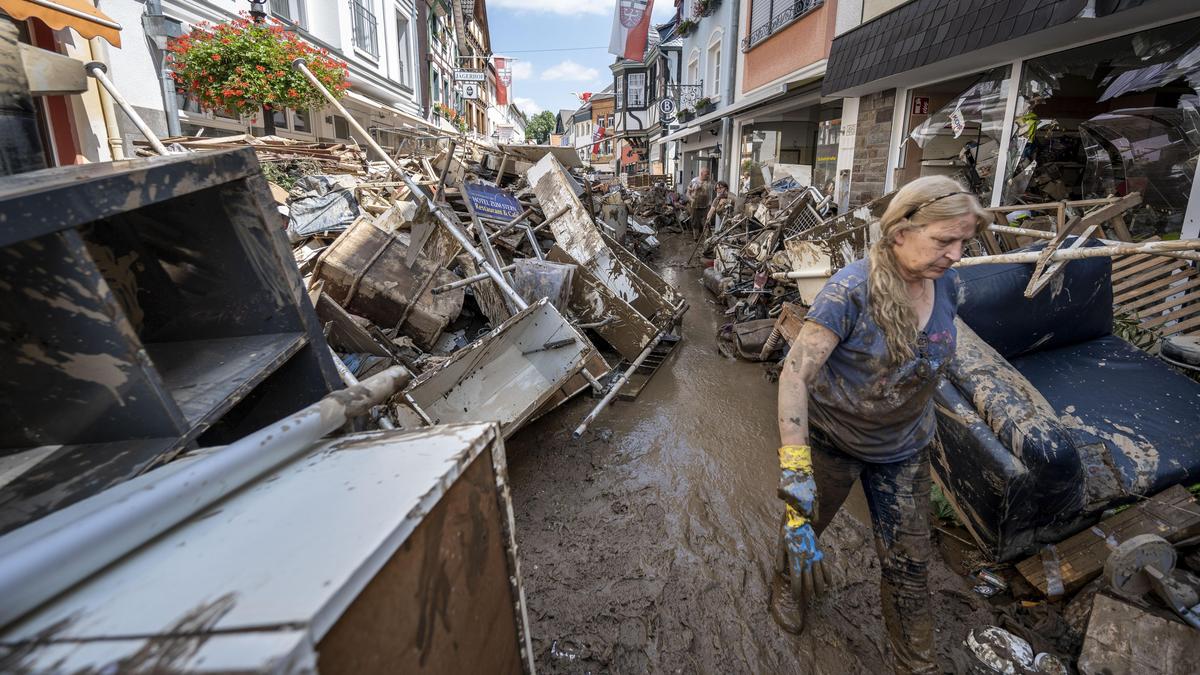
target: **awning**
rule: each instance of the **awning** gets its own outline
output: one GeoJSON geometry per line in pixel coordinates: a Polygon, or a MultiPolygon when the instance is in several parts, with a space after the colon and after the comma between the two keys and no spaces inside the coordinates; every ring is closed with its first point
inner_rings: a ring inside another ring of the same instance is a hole
{"type": "Polygon", "coordinates": [[[122,26],[101,12],[86,0],[0,0],[0,10],[17,20],[38,19],[54,30],[72,28],[85,38],[99,37],[104,39],[115,47],[121,47],[120,34],[122,26]]]}
{"type": "Polygon", "coordinates": [[[694,121],[687,126],[679,130],[662,137],[654,139],[650,145],[657,145],[685,138],[689,136],[700,132],[700,126],[694,121]]]}

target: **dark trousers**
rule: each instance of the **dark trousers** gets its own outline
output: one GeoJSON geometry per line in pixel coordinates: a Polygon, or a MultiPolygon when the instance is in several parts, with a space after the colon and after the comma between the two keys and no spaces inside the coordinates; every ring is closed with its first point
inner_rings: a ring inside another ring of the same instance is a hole
{"type": "Polygon", "coordinates": [[[693,238],[700,236],[704,228],[704,223],[708,210],[708,205],[702,207],[690,209],[690,227],[693,238]]]}
{"type": "Polygon", "coordinates": [[[873,524],[876,548],[881,564],[881,595],[882,611],[898,673],[936,673],[931,602],[928,584],[928,569],[932,554],[930,512],[931,479],[928,447],[905,460],[887,464],[863,462],[837,449],[827,436],[813,427],[810,434],[814,475],[817,486],[817,511],[813,529],[819,537],[842,505],[856,480],[862,480],[873,524]]]}

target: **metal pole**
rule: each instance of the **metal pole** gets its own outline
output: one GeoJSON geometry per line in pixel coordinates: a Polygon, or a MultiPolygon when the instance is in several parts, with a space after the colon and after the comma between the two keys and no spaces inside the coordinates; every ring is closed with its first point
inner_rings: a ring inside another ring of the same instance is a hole
{"type": "Polygon", "coordinates": [[[310,448],[311,444],[394,394],[410,373],[400,367],[393,367],[345,390],[332,393],[321,400],[214,453],[205,455],[176,470],[166,466],[157,470],[136,489],[101,494],[10,533],[0,541],[0,626],[5,626],[108,565],[310,448]]]}
{"type": "MultiPolygon", "coordinates": [[[[344,384],[348,387],[357,386],[360,382],[333,348],[328,347],[336,369],[344,384]]],[[[397,428],[390,418],[384,415],[375,416],[375,410],[372,415],[380,428],[386,430],[393,430],[397,428]]],[[[407,383],[403,383],[398,386],[402,387],[407,383]]]]}
{"type": "Polygon", "coordinates": [[[93,77],[109,94],[113,100],[131,120],[148,141],[154,150],[160,155],[167,155],[168,151],[155,134],[116,88],[106,75],[107,66],[100,62],[94,61],[85,65],[85,69],[89,76],[93,77]]]}
{"type": "Polygon", "coordinates": [[[658,334],[630,366],[611,387],[608,392],[584,419],[571,435],[576,439],[580,438],[594,420],[611,402],[629,378],[665,337],[667,332],[663,331],[658,334]]]}
{"type": "Polygon", "coordinates": [[[528,303],[512,288],[504,278],[478,250],[452,219],[442,210],[441,205],[434,203],[420,190],[419,186],[370,136],[336,98],[326,89],[309,69],[304,59],[297,59],[292,62],[293,67],[302,73],[310,83],[346,120],[351,129],[361,136],[365,142],[407,185],[415,200],[426,202],[439,221],[484,272],[488,274],[506,296],[522,310],[528,307],[528,303]]]}
{"type": "MultiPolygon", "coordinates": [[[[489,278],[488,273],[480,273],[431,289],[431,293],[435,295],[442,294],[461,287],[469,286],[489,278]]],[[[515,270],[517,265],[513,264],[500,268],[504,272],[515,270]]]]}

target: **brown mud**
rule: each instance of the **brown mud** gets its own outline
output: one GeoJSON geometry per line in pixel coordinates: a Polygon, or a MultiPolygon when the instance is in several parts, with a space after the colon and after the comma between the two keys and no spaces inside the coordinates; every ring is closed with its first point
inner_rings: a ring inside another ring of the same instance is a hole
{"type": "MultiPolygon", "coordinates": [[[[701,268],[683,265],[693,245],[689,238],[667,236],[658,268],[690,302],[679,347],[634,402],[616,401],[577,442],[570,432],[596,400],[582,396],[516,434],[507,444],[518,543],[537,666],[541,672],[886,673],[892,668],[879,606],[879,566],[861,489],[856,488],[821,540],[833,557],[833,589],[810,611],[809,628],[800,636],[787,635],[770,618],[767,601],[781,502],[776,498],[778,433],[775,421],[776,392],[760,365],[726,359],[717,352],[716,332],[723,319],[721,309],[701,286],[701,268]]],[[[995,623],[992,608],[935,554],[930,578],[939,660],[944,672],[955,671],[951,658],[970,628],[995,623]]]]}

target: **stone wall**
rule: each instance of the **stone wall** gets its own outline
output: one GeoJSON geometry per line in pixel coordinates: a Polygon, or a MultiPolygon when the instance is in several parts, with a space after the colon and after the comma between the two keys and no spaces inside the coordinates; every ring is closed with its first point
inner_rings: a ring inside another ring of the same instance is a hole
{"type": "Polygon", "coordinates": [[[895,89],[890,89],[878,93],[862,96],[859,102],[853,167],[851,175],[850,203],[852,207],[866,203],[883,195],[892,130],[892,122],[895,104],[895,89]]]}

